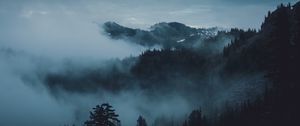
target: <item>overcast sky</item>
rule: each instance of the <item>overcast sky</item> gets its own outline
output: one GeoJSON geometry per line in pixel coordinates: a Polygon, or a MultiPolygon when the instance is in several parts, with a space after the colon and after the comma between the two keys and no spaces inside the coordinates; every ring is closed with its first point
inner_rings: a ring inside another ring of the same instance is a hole
{"type": "Polygon", "coordinates": [[[142,51],[141,47],[129,45],[128,44],[112,42],[103,36],[99,36],[99,27],[96,25],[108,21],[114,21],[126,26],[137,28],[147,29],[152,25],[159,22],[169,22],[174,21],[197,27],[212,27],[217,26],[225,28],[235,27],[244,28],[259,28],[268,10],[274,10],[279,3],[295,2],[297,0],[1,0],[0,3],[0,41],[2,46],[28,51],[36,54],[47,55],[64,58],[66,56],[84,57],[88,56],[97,58],[124,57],[142,51]]]}
{"type": "MultiPolygon", "coordinates": [[[[57,16],[61,16],[70,18],[84,20],[92,22],[93,21],[100,22],[110,20],[118,22],[125,25],[129,25],[139,27],[145,27],[158,22],[167,21],[176,21],[196,26],[203,27],[219,26],[224,27],[258,28],[264,16],[268,10],[272,10],[280,3],[294,2],[297,0],[1,0],[0,11],[1,16],[12,16],[16,18],[24,18],[23,20],[27,19],[36,20],[47,17],[59,21],[64,19],[54,18],[57,16]]],[[[71,19],[68,21],[72,22],[71,19]]]]}

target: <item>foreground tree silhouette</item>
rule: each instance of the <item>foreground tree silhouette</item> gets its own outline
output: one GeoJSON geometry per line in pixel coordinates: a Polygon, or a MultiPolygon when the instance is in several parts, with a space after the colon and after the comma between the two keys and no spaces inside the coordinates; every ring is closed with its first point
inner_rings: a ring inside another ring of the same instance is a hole
{"type": "Polygon", "coordinates": [[[191,126],[205,126],[205,121],[206,121],[202,114],[201,110],[196,110],[192,111],[192,112],[189,116],[188,125],[191,126]]]}
{"type": "Polygon", "coordinates": [[[116,114],[114,109],[112,109],[112,106],[107,103],[105,103],[100,106],[98,104],[94,109],[93,107],[93,112],[90,112],[90,120],[86,121],[85,124],[87,126],[119,126],[120,124],[120,120],[116,117],[120,116],[116,114]]]}
{"type": "Polygon", "coordinates": [[[146,120],[141,116],[140,115],[137,121],[137,126],[147,126],[146,120]]]}

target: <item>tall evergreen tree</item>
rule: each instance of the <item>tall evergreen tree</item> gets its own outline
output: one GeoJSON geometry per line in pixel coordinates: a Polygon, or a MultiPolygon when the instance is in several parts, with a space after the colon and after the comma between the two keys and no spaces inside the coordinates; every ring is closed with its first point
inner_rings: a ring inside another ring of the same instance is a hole
{"type": "Polygon", "coordinates": [[[203,125],[203,121],[202,114],[201,110],[196,110],[192,111],[192,112],[189,117],[188,124],[190,126],[202,126],[203,125]]]}
{"type": "Polygon", "coordinates": [[[112,106],[107,103],[105,103],[100,106],[98,104],[94,109],[93,107],[93,112],[90,112],[90,120],[86,121],[85,124],[87,126],[119,126],[120,124],[120,120],[116,117],[120,116],[116,114],[114,109],[112,109],[112,106]]]}
{"type": "Polygon", "coordinates": [[[137,121],[137,126],[147,126],[146,120],[141,116],[140,115],[137,121]]]}

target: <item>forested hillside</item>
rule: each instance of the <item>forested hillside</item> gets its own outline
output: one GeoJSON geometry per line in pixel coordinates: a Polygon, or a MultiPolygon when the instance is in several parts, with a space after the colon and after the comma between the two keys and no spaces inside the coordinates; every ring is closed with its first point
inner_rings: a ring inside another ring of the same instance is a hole
{"type": "Polygon", "coordinates": [[[298,118],[300,102],[299,101],[300,80],[299,76],[300,66],[300,1],[294,5],[279,5],[276,10],[267,14],[260,30],[244,30],[235,28],[228,30],[221,30],[217,28],[203,29],[205,28],[193,28],[177,22],[155,24],[149,30],[133,29],[121,26],[113,22],[107,22],[103,26],[105,32],[111,39],[121,39],[148,47],[159,45],[161,49],[151,49],[144,52],[136,57],[131,57],[120,60],[112,60],[110,65],[96,69],[90,69],[78,70],[71,67],[66,69],[64,73],[49,73],[45,76],[44,80],[54,94],[59,88],[70,92],[83,93],[100,89],[104,89],[110,92],[117,93],[121,91],[131,90],[136,88],[140,89],[152,98],[158,97],[168,94],[175,94],[187,99],[197,106],[201,106],[201,109],[192,111],[188,118],[179,124],[175,124],[167,119],[158,120],[154,125],[213,126],[299,126],[298,118]]]}

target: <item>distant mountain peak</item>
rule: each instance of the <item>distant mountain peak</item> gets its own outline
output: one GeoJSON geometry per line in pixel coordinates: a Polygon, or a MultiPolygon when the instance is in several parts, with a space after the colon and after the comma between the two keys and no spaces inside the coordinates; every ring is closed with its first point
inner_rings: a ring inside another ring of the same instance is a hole
{"type": "Polygon", "coordinates": [[[187,26],[184,24],[177,22],[161,22],[159,23],[158,23],[150,27],[152,28],[149,29],[153,30],[161,28],[173,28],[177,29],[182,28],[187,28],[185,27],[192,28],[188,26],[187,26]]]}
{"type": "Polygon", "coordinates": [[[107,22],[102,25],[102,27],[107,34],[111,36],[110,37],[118,39],[123,37],[121,36],[134,36],[136,32],[134,29],[128,28],[120,25],[115,22],[111,21],[107,22]]]}
{"type": "Polygon", "coordinates": [[[218,30],[219,29],[215,27],[211,28],[194,28],[178,22],[161,22],[151,26],[149,31],[145,30],[128,28],[120,25],[115,22],[110,21],[103,24],[103,28],[105,32],[106,33],[113,39],[125,39],[130,41],[131,42],[145,46],[150,46],[159,45],[165,48],[194,48],[194,44],[198,45],[200,44],[195,44],[201,42],[205,39],[209,39],[211,37],[215,37],[217,34],[218,30]],[[181,40],[186,40],[184,41],[179,41],[181,40]]]}

